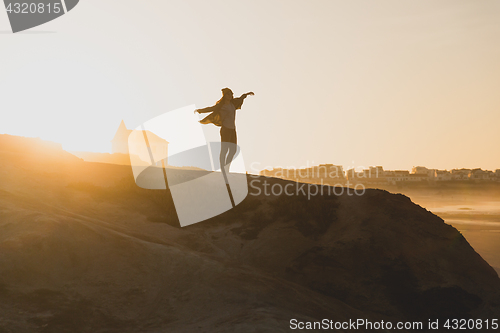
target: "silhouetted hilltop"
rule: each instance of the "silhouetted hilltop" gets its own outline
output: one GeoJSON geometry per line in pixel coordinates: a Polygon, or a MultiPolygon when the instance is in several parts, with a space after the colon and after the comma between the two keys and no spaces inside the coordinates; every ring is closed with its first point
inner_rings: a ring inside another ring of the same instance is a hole
{"type": "MultiPolygon", "coordinates": [[[[19,157],[23,150],[16,150],[17,159],[12,159],[12,150],[4,143],[0,152],[0,286],[1,332],[288,332],[290,319],[317,321],[327,318],[338,321],[361,318],[375,320],[426,320],[432,318],[497,318],[500,314],[500,280],[497,274],[471,247],[458,231],[406,197],[380,190],[369,190],[362,196],[291,196],[254,196],[255,190],[236,208],[212,219],[184,228],[179,227],[172,201],[166,191],[143,190],[135,186],[130,167],[117,165],[76,161],[59,168],[59,162],[68,158],[64,153],[39,155],[39,164],[19,157]]],[[[286,185],[292,182],[270,178],[248,178],[261,190],[264,183],[286,185]]],[[[178,170],[178,177],[191,177],[199,171],[178,170]]]]}
{"type": "Polygon", "coordinates": [[[45,161],[49,162],[58,161],[58,162],[69,161],[74,162],[81,161],[79,158],[63,150],[61,144],[36,138],[30,138],[15,136],[4,134],[0,134],[0,151],[2,154],[3,159],[11,158],[10,162],[13,162],[16,158],[20,161],[31,161],[35,159],[39,159],[41,163],[45,161]],[[48,160],[50,158],[53,160],[48,160]]]}

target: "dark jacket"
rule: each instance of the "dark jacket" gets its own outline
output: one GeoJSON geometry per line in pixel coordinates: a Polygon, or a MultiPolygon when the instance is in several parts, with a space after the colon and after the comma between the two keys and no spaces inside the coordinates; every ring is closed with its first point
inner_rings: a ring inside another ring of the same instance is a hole
{"type": "MultiPolygon", "coordinates": [[[[196,110],[200,113],[205,113],[212,112],[207,116],[198,122],[202,124],[209,124],[211,123],[217,126],[222,127],[222,119],[220,114],[220,110],[223,104],[224,103],[220,103],[213,106],[196,110]]],[[[232,98],[231,102],[235,107],[236,110],[241,109],[244,100],[247,96],[247,94],[243,94],[243,95],[237,98],[232,98]]]]}

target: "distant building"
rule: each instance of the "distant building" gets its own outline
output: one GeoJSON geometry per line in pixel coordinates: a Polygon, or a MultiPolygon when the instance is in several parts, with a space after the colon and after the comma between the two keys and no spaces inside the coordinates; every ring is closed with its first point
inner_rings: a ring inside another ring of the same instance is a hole
{"type": "Polygon", "coordinates": [[[496,173],[487,170],[483,170],[479,168],[478,168],[470,171],[469,175],[469,179],[474,180],[495,180],[496,178],[496,173]]]}
{"type": "Polygon", "coordinates": [[[452,175],[449,171],[445,170],[435,170],[434,179],[434,180],[439,181],[448,181],[452,180],[452,175]]]}
{"type": "Polygon", "coordinates": [[[382,166],[371,166],[373,167],[369,167],[368,172],[369,170],[370,177],[382,178],[385,177],[385,172],[382,166]]]}
{"type": "Polygon", "coordinates": [[[346,178],[351,181],[352,180],[357,177],[357,173],[354,168],[353,168],[346,170],[346,178]]]}
{"type": "Polygon", "coordinates": [[[409,180],[412,181],[428,181],[429,179],[429,175],[427,174],[410,174],[409,176],[409,180]]]}
{"type": "Polygon", "coordinates": [[[388,176],[395,176],[404,177],[408,177],[410,173],[409,172],[408,170],[388,170],[384,173],[388,176]]]}
{"type": "Polygon", "coordinates": [[[454,169],[450,171],[446,170],[430,169],[423,166],[413,166],[411,173],[407,170],[384,170],[382,166],[372,166],[367,169],[356,171],[356,169],[352,168],[344,172],[342,166],[330,164],[320,164],[322,165],[299,169],[291,169],[276,168],[269,170],[261,170],[261,175],[298,181],[306,181],[319,183],[320,180],[347,180],[352,183],[381,184],[394,184],[411,182],[414,183],[419,182],[432,184],[433,182],[478,180],[485,181],[500,181],[500,169],[495,170],[495,172],[481,169],[454,169]]]}
{"type": "Polygon", "coordinates": [[[463,169],[455,169],[451,170],[451,176],[452,180],[469,180],[469,175],[471,171],[471,169],[467,169],[461,168],[463,169]]]}
{"type": "Polygon", "coordinates": [[[312,174],[312,178],[344,178],[344,174],[343,167],[338,165],[328,164],[320,164],[319,166],[315,166],[311,168],[312,174]]]}
{"type": "Polygon", "coordinates": [[[349,169],[346,173],[346,178],[350,181],[356,182],[379,183],[386,183],[386,173],[382,166],[373,166],[358,172],[354,169],[349,169]]]}
{"type": "Polygon", "coordinates": [[[429,180],[434,181],[436,176],[436,171],[439,171],[436,169],[429,169],[428,172],[429,180]]]}
{"type": "Polygon", "coordinates": [[[122,120],[118,129],[114,137],[111,141],[112,147],[112,154],[116,153],[136,155],[142,160],[146,162],[150,162],[149,150],[144,149],[145,143],[145,136],[147,137],[147,141],[154,157],[159,156],[167,158],[168,154],[168,146],[169,142],[149,131],[140,131],[127,129],[123,120],[122,120]],[[129,148],[129,137],[131,146],[129,148]]]}
{"type": "Polygon", "coordinates": [[[414,166],[412,169],[411,173],[414,174],[424,174],[429,175],[429,171],[431,171],[427,168],[422,166],[414,166]]]}
{"type": "Polygon", "coordinates": [[[395,184],[399,182],[405,182],[410,181],[410,174],[408,170],[393,170],[389,171],[390,170],[386,171],[385,172],[387,182],[394,184],[395,184]]]}
{"type": "Polygon", "coordinates": [[[343,167],[338,165],[328,164],[323,164],[307,168],[297,169],[291,168],[287,169],[281,168],[274,168],[271,170],[261,170],[260,175],[269,177],[273,177],[291,180],[313,180],[317,181],[323,179],[323,180],[336,179],[336,180],[345,178],[343,167]]]}

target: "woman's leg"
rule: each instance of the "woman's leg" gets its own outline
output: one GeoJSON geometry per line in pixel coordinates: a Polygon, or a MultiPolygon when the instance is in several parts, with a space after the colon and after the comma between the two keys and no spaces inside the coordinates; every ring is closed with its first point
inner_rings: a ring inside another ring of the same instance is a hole
{"type": "MultiPolygon", "coordinates": [[[[230,165],[233,160],[235,154],[237,150],[237,148],[236,144],[232,143],[227,143],[227,148],[228,150],[225,162],[225,165],[231,166],[230,165]]],[[[229,166],[228,169],[229,171],[229,166]]]]}
{"type": "Polygon", "coordinates": [[[220,168],[225,181],[226,185],[228,185],[228,181],[226,171],[229,171],[227,167],[226,166],[226,157],[229,151],[229,144],[227,136],[227,131],[225,128],[221,127],[220,133],[221,137],[221,149],[219,158],[220,168]]]}
{"type": "Polygon", "coordinates": [[[225,165],[229,166],[228,167],[227,169],[229,173],[229,170],[230,165],[232,162],[235,154],[237,150],[237,141],[236,130],[234,129],[228,129],[225,136],[227,147],[227,155],[225,161],[225,165]]]}
{"type": "Polygon", "coordinates": [[[236,131],[231,129],[221,128],[221,151],[219,159],[222,174],[224,178],[232,206],[235,207],[235,203],[232,194],[227,175],[229,173],[230,165],[235,154],[236,150],[236,131]]]}
{"type": "Polygon", "coordinates": [[[221,149],[219,159],[221,170],[226,164],[226,160],[227,160],[226,156],[227,156],[230,149],[229,147],[230,143],[222,141],[221,144],[221,149]]]}

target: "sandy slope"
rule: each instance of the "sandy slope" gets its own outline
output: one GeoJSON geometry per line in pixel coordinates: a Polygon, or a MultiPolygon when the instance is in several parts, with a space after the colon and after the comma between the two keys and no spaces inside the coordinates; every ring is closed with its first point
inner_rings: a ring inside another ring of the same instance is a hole
{"type": "MultiPolygon", "coordinates": [[[[289,319],[316,320],[327,318],[340,321],[359,318],[398,320],[453,316],[491,317],[500,315],[500,280],[494,270],[476,253],[456,230],[403,196],[375,190],[361,196],[286,197],[249,196],[238,208],[205,222],[179,229],[172,202],[166,191],[143,191],[134,185],[129,167],[84,162],[52,147],[49,154],[42,150],[26,155],[24,150],[7,149],[0,139],[0,332],[289,332],[289,319]]],[[[279,180],[267,179],[271,183],[286,183],[279,180]]]]}

